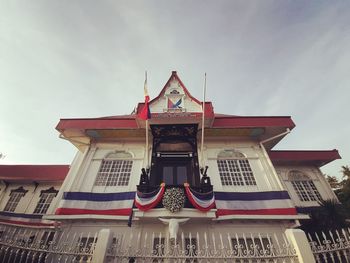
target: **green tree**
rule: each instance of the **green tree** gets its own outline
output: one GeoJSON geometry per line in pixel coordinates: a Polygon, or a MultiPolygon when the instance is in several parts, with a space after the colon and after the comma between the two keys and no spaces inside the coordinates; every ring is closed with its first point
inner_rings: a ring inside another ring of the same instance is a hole
{"type": "Polygon", "coordinates": [[[343,179],[344,178],[346,179],[344,180],[349,180],[350,178],[350,167],[346,165],[347,166],[342,166],[343,179]]]}
{"type": "Polygon", "coordinates": [[[320,203],[320,207],[314,208],[310,214],[310,220],[303,221],[301,228],[306,232],[310,233],[342,228],[348,225],[346,221],[347,218],[350,219],[350,166],[343,166],[341,171],[343,175],[343,179],[340,183],[335,176],[326,176],[327,181],[328,181],[333,189],[336,189],[335,192],[338,198],[341,203],[336,200],[332,199],[328,200],[324,200],[320,203]]]}
{"type": "Polygon", "coordinates": [[[339,229],[347,226],[345,213],[343,205],[338,202],[337,200],[333,199],[327,199],[329,200],[324,200],[320,202],[320,207],[313,210],[310,214],[310,219],[302,223],[301,229],[308,233],[320,232],[322,231],[339,229]]]}
{"type": "Polygon", "coordinates": [[[340,186],[340,184],[336,176],[332,176],[326,175],[326,179],[330,185],[332,189],[338,189],[340,186]]]}
{"type": "Polygon", "coordinates": [[[342,171],[341,171],[343,175],[343,180],[340,182],[341,188],[335,191],[336,194],[339,200],[343,205],[345,209],[347,218],[350,218],[350,170],[349,166],[342,166],[342,171]]]}

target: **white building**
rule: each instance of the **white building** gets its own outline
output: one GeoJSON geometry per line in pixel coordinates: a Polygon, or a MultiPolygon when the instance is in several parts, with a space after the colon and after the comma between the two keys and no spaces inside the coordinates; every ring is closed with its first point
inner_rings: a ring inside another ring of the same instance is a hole
{"type": "MultiPolygon", "coordinates": [[[[113,234],[112,247],[121,251],[110,254],[110,260],[121,261],[123,255],[132,262],[145,255],[126,252],[123,248],[127,237],[135,247],[141,247],[141,240],[149,240],[151,248],[150,260],[164,259],[161,254],[166,252],[166,245],[173,236],[178,240],[171,244],[182,244],[185,253],[199,251],[204,241],[215,248],[229,240],[232,254],[240,250],[238,244],[247,249],[252,243],[259,249],[277,245],[272,236],[281,239],[286,230],[299,226],[300,220],[308,219],[307,211],[319,205],[318,200],[337,199],[319,169],[323,165],[340,157],[337,151],[273,151],[273,147],[296,126],[289,116],[272,117],[223,115],[215,113],[211,102],[205,102],[204,127],[204,144],[201,146],[202,128],[202,102],[192,97],[174,70],[158,96],[148,103],[152,116],[147,122],[138,117],[145,103],[139,103],[137,111],[130,115],[85,119],[61,119],[56,128],[62,137],[70,141],[78,150],[66,176],[67,166],[52,166],[39,176],[33,171],[26,172],[25,168],[41,169],[45,166],[24,167],[14,166],[0,167],[1,190],[0,221],[4,225],[20,225],[28,227],[59,229],[76,233],[92,233],[108,228],[113,234]],[[148,130],[148,147],[146,147],[146,127],[148,130]]],[[[96,236],[84,235],[74,239],[85,247],[96,241],[96,236]]]]}

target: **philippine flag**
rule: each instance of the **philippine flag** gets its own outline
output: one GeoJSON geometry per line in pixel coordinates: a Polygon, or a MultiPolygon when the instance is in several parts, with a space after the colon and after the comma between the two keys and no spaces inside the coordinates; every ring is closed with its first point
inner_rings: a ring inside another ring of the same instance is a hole
{"type": "Polygon", "coordinates": [[[144,106],[141,111],[139,115],[139,118],[144,119],[142,120],[147,120],[151,118],[151,113],[149,107],[149,102],[150,98],[148,93],[147,84],[147,72],[146,74],[145,82],[144,84],[144,88],[145,102],[144,106]]]}

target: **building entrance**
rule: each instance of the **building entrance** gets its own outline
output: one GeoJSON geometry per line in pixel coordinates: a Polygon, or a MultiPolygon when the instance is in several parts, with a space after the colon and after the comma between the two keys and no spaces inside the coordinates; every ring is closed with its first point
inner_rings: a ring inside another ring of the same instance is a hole
{"type": "Polygon", "coordinates": [[[197,125],[151,125],[153,137],[153,147],[152,158],[151,175],[150,182],[155,186],[163,182],[167,185],[173,185],[175,186],[182,185],[186,182],[194,186],[199,185],[199,172],[196,139],[197,125]]]}

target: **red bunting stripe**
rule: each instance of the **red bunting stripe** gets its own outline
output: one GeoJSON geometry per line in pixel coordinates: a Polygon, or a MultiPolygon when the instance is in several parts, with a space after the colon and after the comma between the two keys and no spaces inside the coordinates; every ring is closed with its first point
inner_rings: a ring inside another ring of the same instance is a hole
{"type": "Polygon", "coordinates": [[[185,184],[185,188],[187,196],[189,200],[194,207],[202,212],[207,212],[212,209],[215,208],[215,199],[213,194],[213,197],[209,200],[202,200],[193,195],[189,186],[190,185],[185,184]]]}
{"type": "Polygon", "coordinates": [[[68,208],[57,208],[55,214],[58,215],[79,215],[86,214],[101,215],[105,215],[124,216],[129,216],[132,210],[132,208],[117,209],[99,210],[88,209],[68,208]]]}
{"type": "Polygon", "coordinates": [[[296,215],[297,213],[295,208],[276,208],[274,209],[264,209],[244,210],[240,210],[222,209],[218,209],[216,213],[218,215],[216,216],[236,215],[296,215]]]}
{"type": "Polygon", "coordinates": [[[153,196],[149,198],[143,198],[139,196],[137,192],[136,191],[135,200],[135,204],[138,209],[142,211],[147,211],[153,208],[162,200],[164,193],[165,189],[165,185],[163,184],[162,184],[159,191],[153,196]]]}

